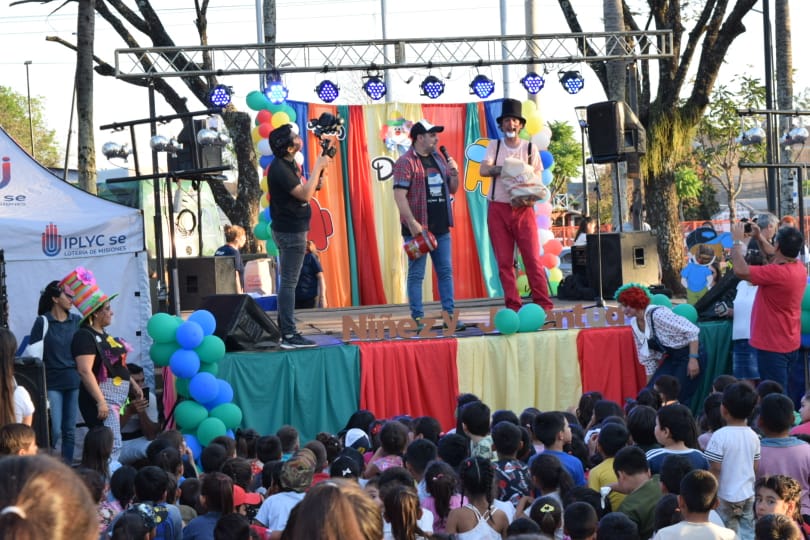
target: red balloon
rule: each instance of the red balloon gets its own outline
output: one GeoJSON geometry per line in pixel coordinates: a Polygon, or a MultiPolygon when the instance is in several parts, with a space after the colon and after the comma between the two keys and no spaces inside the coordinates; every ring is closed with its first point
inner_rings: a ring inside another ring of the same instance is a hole
{"type": "Polygon", "coordinates": [[[550,253],[545,252],[541,258],[541,264],[545,267],[549,269],[553,268],[559,265],[559,257],[550,253]]]}
{"type": "MultiPolygon", "coordinates": [[[[262,138],[267,138],[270,133],[272,132],[273,128],[273,127],[268,121],[267,123],[263,123],[258,126],[258,130],[259,136],[260,134],[262,138]]],[[[264,112],[268,112],[266,111],[261,111],[264,112]]]]}
{"type": "Polygon", "coordinates": [[[558,239],[554,238],[555,239],[548,240],[543,246],[544,252],[557,256],[561,254],[563,248],[562,244],[558,239]]]}
{"type": "Polygon", "coordinates": [[[269,110],[264,109],[259,111],[256,117],[256,124],[258,125],[270,122],[272,114],[269,110]]]}

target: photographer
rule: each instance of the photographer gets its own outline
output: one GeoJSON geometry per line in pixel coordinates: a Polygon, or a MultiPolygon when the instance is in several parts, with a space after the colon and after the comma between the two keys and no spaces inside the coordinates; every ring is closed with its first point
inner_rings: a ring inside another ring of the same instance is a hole
{"type": "Polygon", "coordinates": [[[278,294],[278,322],[282,337],[280,347],[287,349],[314,347],[317,343],[302,336],[297,330],[294,317],[295,301],[295,292],[306,250],[307,235],[310,225],[311,213],[310,202],[319,184],[325,177],[321,177],[330,161],[328,146],[315,162],[310,175],[310,181],[303,182],[302,173],[293,156],[304,146],[301,137],[292,131],[292,125],[288,124],[275,129],[269,136],[270,146],[275,158],[268,169],[268,180],[272,220],[271,227],[274,240],[279,250],[279,265],[281,273],[281,282],[278,294]]]}
{"type": "Polygon", "coordinates": [[[131,395],[120,419],[122,442],[122,446],[119,461],[123,464],[131,464],[146,457],[146,450],[150,442],[155,439],[160,429],[156,396],[145,387],[145,375],[142,367],[135,364],[127,364],[127,368],[130,373],[131,379],[141,387],[143,394],[143,399],[137,399],[131,395]]]}

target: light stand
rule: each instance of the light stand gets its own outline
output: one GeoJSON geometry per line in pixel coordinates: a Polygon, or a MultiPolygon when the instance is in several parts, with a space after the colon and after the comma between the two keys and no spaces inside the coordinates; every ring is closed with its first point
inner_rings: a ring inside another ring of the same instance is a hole
{"type": "Polygon", "coordinates": [[[601,207],[601,189],[597,178],[595,185],[594,191],[596,195],[596,219],[597,225],[596,229],[597,247],[597,258],[598,294],[593,305],[584,307],[587,309],[595,307],[602,308],[606,307],[603,295],[603,283],[602,260],[601,218],[600,205],[601,207]]]}
{"type": "Polygon", "coordinates": [[[585,216],[589,215],[589,207],[587,181],[586,168],[585,135],[588,128],[587,115],[587,106],[579,106],[574,108],[575,112],[577,116],[581,134],[582,165],[582,215],[585,216]]]}

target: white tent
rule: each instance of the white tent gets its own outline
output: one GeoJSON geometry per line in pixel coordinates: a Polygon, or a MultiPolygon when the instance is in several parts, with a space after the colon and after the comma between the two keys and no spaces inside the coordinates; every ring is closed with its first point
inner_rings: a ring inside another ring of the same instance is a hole
{"type": "Polygon", "coordinates": [[[146,333],[146,325],[152,313],[150,299],[142,213],[138,210],[104,200],[75,187],[55,176],[35,160],[0,127],[0,248],[4,251],[9,309],[9,326],[20,342],[29,333],[36,316],[40,292],[50,281],[60,280],[79,265],[92,271],[101,290],[108,294],[120,294],[111,303],[115,317],[107,333],[123,338],[134,347],[127,360],[144,366],[151,376],[148,348],[151,342],[146,333]]]}

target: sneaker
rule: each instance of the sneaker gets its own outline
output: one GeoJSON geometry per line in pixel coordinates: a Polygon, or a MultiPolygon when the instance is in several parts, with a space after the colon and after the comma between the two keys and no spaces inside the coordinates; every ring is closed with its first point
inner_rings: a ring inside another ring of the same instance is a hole
{"type": "MultiPolygon", "coordinates": [[[[468,326],[464,323],[460,321],[456,321],[456,327],[455,331],[457,332],[461,332],[466,330],[468,326]]],[[[443,328],[447,330],[448,326],[445,322],[445,324],[443,324],[443,328]]]]}
{"type": "Polygon", "coordinates": [[[420,332],[424,329],[425,325],[422,321],[422,317],[415,317],[413,319],[416,324],[416,333],[420,332]]]}
{"type": "Polygon", "coordinates": [[[285,335],[282,339],[280,344],[281,348],[286,349],[311,348],[317,346],[317,343],[309,339],[304,337],[299,332],[291,335],[285,335]]]}

